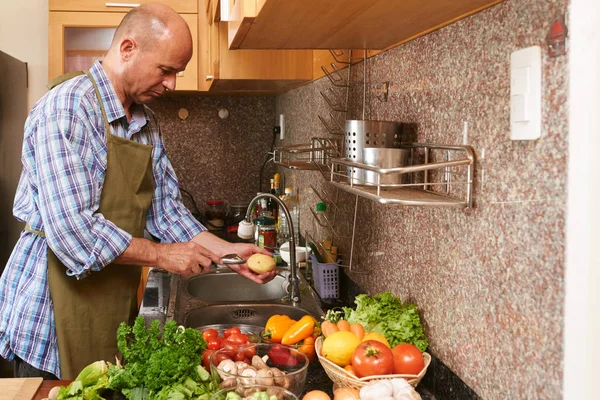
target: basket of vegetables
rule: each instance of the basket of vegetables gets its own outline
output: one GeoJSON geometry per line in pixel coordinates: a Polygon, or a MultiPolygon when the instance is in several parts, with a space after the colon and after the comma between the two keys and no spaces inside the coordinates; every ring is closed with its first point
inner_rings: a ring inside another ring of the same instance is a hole
{"type": "Polygon", "coordinates": [[[344,308],[340,311],[329,311],[321,325],[322,335],[315,341],[315,350],[319,361],[330,379],[339,386],[358,390],[372,382],[384,379],[402,378],[415,388],[424,376],[431,361],[431,356],[424,351],[427,347],[417,308],[414,304],[402,303],[400,299],[392,296],[388,291],[371,297],[363,294],[356,297],[356,309],[344,308]]]}

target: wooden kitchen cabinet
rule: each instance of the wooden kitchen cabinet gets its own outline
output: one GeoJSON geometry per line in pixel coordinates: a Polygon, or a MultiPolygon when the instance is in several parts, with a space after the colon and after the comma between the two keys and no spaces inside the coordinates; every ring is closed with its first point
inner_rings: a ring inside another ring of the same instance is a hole
{"type": "MultiPolygon", "coordinates": [[[[503,0],[358,0],[333,1],[312,0],[236,0],[230,11],[228,41],[230,49],[365,49],[380,50],[394,46],[430,32],[503,1],[503,0]]],[[[232,0],[221,0],[223,5],[228,7],[232,0]]]]}
{"type": "MultiPolygon", "coordinates": [[[[67,72],[89,69],[95,60],[101,60],[109,47],[115,30],[126,13],[104,12],[93,12],[51,11],[49,15],[49,46],[48,77],[51,79],[67,72]]],[[[186,68],[176,80],[176,90],[198,91],[198,54],[197,50],[198,36],[198,14],[181,14],[190,27],[194,44],[194,53],[186,68]]]]}
{"type": "Polygon", "coordinates": [[[215,92],[247,92],[269,94],[279,93],[301,85],[313,79],[313,57],[312,50],[228,50],[228,22],[219,22],[218,0],[199,0],[199,90],[215,92]]]}
{"type": "Polygon", "coordinates": [[[198,4],[197,0],[131,0],[133,1],[113,0],[109,1],[103,0],[48,0],[49,11],[76,11],[109,12],[127,12],[134,6],[150,3],[162,3],[169,6],[179,13],[183,13],[198,14],[198,4]]]}

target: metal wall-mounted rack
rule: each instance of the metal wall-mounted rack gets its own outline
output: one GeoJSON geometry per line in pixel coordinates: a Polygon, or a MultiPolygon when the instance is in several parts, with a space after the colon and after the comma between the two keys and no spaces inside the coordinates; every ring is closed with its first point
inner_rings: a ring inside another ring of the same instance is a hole
{"type": "Polygon", "coordinates": [[[340,158],[331,160],[333,168],[331,169],[330,182],[339,189],[385,204],[392,204],[420,206],[456,207],[463,208],[472,207],[473,198],[472,194],[475,158],[473,149],[469,146],[436,145],[413,143],[400,146],[411,151],[410,162],[408,166],[400,166],[393,168],[380,168],[350,161],[340,158]],[[369,171],[376,176],[375,180],[372,184],[360,178],[349,178],[349,170],[352,176],[364,176],[356,171],[369,171]],[[402,175],[402,183],[388,184],[381,184],[384,177],[394,176],[402,175]]]}
{"type": "Polygon", "coordinates": [[[273,158],[273,162],[278,165],[291,169],[312,170],[319,170],[324,174],[330,173],[331,159],[342,157],[340,150],[342,139],[332,138],[312,137],[310,143],[305,143],[278,147],[274,149],[273,158]]]}

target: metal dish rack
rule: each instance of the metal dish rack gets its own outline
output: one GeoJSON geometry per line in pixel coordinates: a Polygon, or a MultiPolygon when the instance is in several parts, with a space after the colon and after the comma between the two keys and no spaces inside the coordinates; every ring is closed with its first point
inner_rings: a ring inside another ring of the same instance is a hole
{"type": "Polygon", "coordinates": [[[330,182],[339,189],[385,204],[396,204],[408,206],[432,206],[465,208],[472,207],[473,198],[472,194],[475,158],[473,149],[469,146],[438,145],[411,143],[400,146],[411,150],[411,161],[409,166],[390,168],[385,169],[354,162],[340,158],[331,160],[332,164],[330,182]],[[376,184],[368,184],[363,181],[356,184],[357,178],[350,179],[347,169],[351,171],[354,177],[354,170],[366,170],[376,174],[376,184]],[[406,183],[381,185],[381,177],[393,174],[407,175],[406,183]]]}

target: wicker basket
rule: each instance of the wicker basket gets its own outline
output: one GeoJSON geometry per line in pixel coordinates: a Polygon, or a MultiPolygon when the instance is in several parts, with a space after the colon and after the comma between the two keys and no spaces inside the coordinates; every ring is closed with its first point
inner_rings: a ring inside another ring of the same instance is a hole
{"type": "Polygon", "coordinates": [[[431,361],[431,356],[425,352],[423,354],[425,364],[423,370],[417,375],[399,374],[381,375],[377,375],[359,378],[325,358],[321,356],[321,352],[323,337],[321,336],[315,341],[315,349],[319,360],[329,378],[336,384],[341,387],[351,388],[359,390],[371,382],[384,379],[402,378],[406,379],[411,386],[416,387],[425,374],[431,361]]]}

